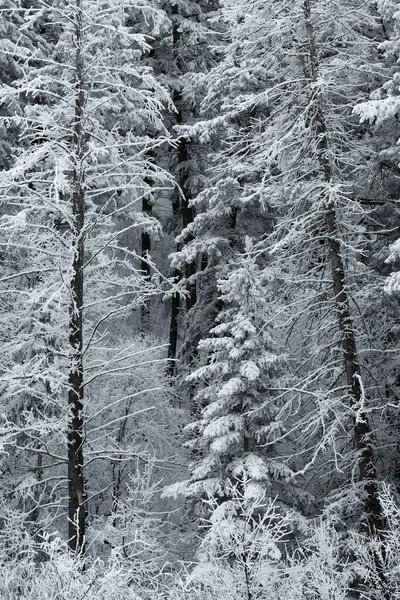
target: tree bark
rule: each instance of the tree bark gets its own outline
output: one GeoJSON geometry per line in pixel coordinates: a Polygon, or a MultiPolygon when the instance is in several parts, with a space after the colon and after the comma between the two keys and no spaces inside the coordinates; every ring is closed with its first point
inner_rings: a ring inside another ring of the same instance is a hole
{"type": "MultiPolygon", "coordinates": [[[[179,294],[175,292],[172,297],[171,308],[171,312],[169,332],[168,359],[166,372],[168,376],[173,377],[176,372],[176,361],[178,341],[178,329],[180,305],[180,299],[179,294]]],[[[179,271],[174,271],[173,276],[175,279],[179,280],[181,275],[179,271]]]]}
{"type": "MultiPolygon", "coordinates": [[[[385,521],[379,499],[374,451],[372,443],[372,433],[366,413],[363,409],[364,399],[361,370],[358,358],[354,326],[351,318],[350,303],[346,285],[345,270],[339,237],[336,207],[332,199],[327,198],[325,202],[325,226],[330,256],[334,298],[346,379],[350,394],[350,401],[351,407],[356,413],[354,420],[354,439],[356,448],[358,452],[358,465],[360,478],[364,488],[364,502],[365,520],[363,524],[369,534],[379,536],[385,527],[385,521]]],[[[333,171],[329,158],[329,147],[326,122],[321,92],[317,92],[316,107],[314,115],[317,158],[326,184],[333,183],[334,178],[333,171]]],[[[316,90],[318,83],[319,68],[315,35],[311,17],[311,0],[304,0],[304,7],[305,22],[308,39],[310,70],[310,82],[316,90]]]]}
{"type": "MultiPolygon", "coordinates": [[[[358,457],[358,470],[363,489],[363,498],[364,514],[361,520],[361,527],[368,536],[384,541],[386,523],[379,497],[375,456],[372,440],[372,432],[364,406],[365,401],[361,370],[357,351],[355,331],[351,315],[349,295],[347,291],[345,269],[339,237],[337,210],[333,199],[326,198],[324,204],[325,212],[324,221],[330,258],[334,298],[344,368],[349,394],[350,408],[354,411],[353,424],[353,435],[358,457]]],[[[316,106],[314,115],[317,159],[322,172],[324,181],[328,184],[334,183],[333,169],[329,158],[329,146],[327,126],[321,92],[317,91],[316,106]]],[[[311,15],[311,0],[304,0],[304,8],[305,22],[308,39],[310,70],[310,83],[317,89],[319,69],[316,41],[311,15]]],[[[391,593],[386,582],[385,550],[383,546],[381,552],[373,550],[373,558],[377,576],[379,589],[371,595],[371,600],[391,600],[391,593]]],[[[369,586],[368,581],[363,581],[364,585],[369,586]]]]}
{"type": "MultiPolygon", "coordinates": [[[[143,231],[141,235],[141,255],[142,259],[141,264],[141,271],[146,282],[150,280],[151,270],[147,260],[151,249],[151,240],[150,235],[147,231],[143,231]]],[[[150,306],[147,300],[141,307],[141,331],[142,335],[148,333],[150,328],[150,306]]],[[[143,199],[142,204],[142,210],[144,214],[151,215],[152,209],[152,198],[147,194],[143,199]]]]}
{"type": "MultiPolygon", "coordinates": [[[[173,201],[173,214],[179,221],[183,230],[193,221],[194,215],[193,209],[189,204],[190,195],[187,184],[188,177],[187,166],[189,158],[187,139],[179,138],[176,157],[177,162],[176,169],[176,177],[179,188],[173,201]]],[[[176,359],[178,346],[179,324],[179,315],[181,306],[179,294],[175,293],[172,298],[168,355],[167,374],[173,376],[176,372],[176,359]]],[[[179,55],[181,38],[178,22],[174,20],[172,31],[172,48],[175,65],[181,70],[181,60],[179,55]]],[[[173,91],[173,102],[177,109],[176,118],[176,124],[180,125],[183,121],[182,108],[182,95],[180,90],[176,88],[173,91]]],[[[197,299],[195,283],[190,282],[187,289],[186,310],[190,310],[195,304],[197,299]]],[[[196,272],[195,264],[188,264],[182,273],[176,270],[173,275],[179,281],[184,276],[188,281],[196,272]]],[[[171,11],[173,16],[177,16],[179,11],[178,5],[173,5],[171,11]]],[[[188,237],[184,243],[191,242],[192,237],[188,237]]],[[[181,250],[178,245],[177,251],[181,250]]]]}
{"type": "Polygon", "coordinates": [[[74,253],[72,267],[72,275],[70,284],[69,331],[70,362],[68,404],[69,414],[67,439],[68,443],[68,490],[69,546],[72,551],[83,555],[85,540],[85,493],[83,469],[84,418],[83,413],[83,362],[82,358],[83,340],[83,283],[85,207],[84,174],[82,165],[83,151],[83,117],[85,97],[84,90],[84,68],[81,48],[82,42],[82,0],[76,0],[75,35],[76,52],[75,57],[75,108],[72,145],[74,166],[73,171],[72,211],[73,221],[73,235],[74,253]]]}

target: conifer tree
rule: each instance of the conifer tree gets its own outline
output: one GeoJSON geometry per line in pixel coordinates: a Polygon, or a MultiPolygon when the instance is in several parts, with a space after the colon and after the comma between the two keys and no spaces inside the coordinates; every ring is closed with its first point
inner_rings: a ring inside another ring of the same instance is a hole
{"type": "MultiPolygon", "coordinates": [[[[209,138],[219,133],[224,141],[214,156],[217,183],[203,194],[204,205],[190,227],[195,240],[182,251],[181,260],[189,260],[207,247],[215,249],[216,264],[224,262],[244,234],[246,208],[255,207],[265,218],[254,221],[254,213],[247,219],[260,248],[268,249],[274,264],[274,320],[286,341],[289,369],[281,382],[280,401],[284,407],[286,432],[281,435],[292,470],[310,477],[307,492],[313,500],[313,511],[323,503],[373,536],[381,536],[386,524],[378,493],[378,465],[374,434],[382,441],[387,434],[382,428],[375,432],[374,411],[385,408],[384,386],[379,377],[380,362],[374,361],[383,347],[382,337],[371,340],[372,322],[359,319],[359,306],[365,303],[364,291],[368,273],[364,258],[370,239],[364,231],[369,219],[362,200],[370,186],[370,149],[352,113],[353,106],[364,96],[369,66],[376,60],[370,38],[377,26],[373,11],[361,3],[351,3],[351,24],[346,0],[332,5],[325,2],[228,2],[223,14],[230,25],[231,40],[224,53],[224,59],[211,75],[207,103],[216,107],[215,117],[192,126],[189,135],[209,138]]],[[[385,581],[383,561],[376,555],[376,565],[385,594],[389,594],[385,581]]],[[[374,281],[369,281],[371,293],[382,295],[374,281]]]]}
{"type": "MultiPolygon", "coordinates": [[[[173,234],[178,237],[177,250],[190,241],[192,236],[186,229],[193,220],[195,212],[193,200],[206,185],[205,172],[207,160],[208,146],[182,134],[181,128],[196,121],[199,117],[200,105],[205,92],[207,74],[216,59],[211,48],[218,34],[212,19],[217,13],[219,1],[186,1],[177,3],[163,2],[163,8],[170,22],[169,32],[154,43],[154,56],[155,68],[167,85],[174,103],[175,111],[169,119],[170,127],[176,137],[176,147],[171,150],[168,168],[175,178],[177,186],[171,199],[173,223],[173,234]],[[182,230],[186,231],[181,237],[182,230]]],[[[180,343],[184,339],[187,322],[181,316],[196,305],[197,295],[196,272],[200,266],[200,260],[172,266],[173,276],[181,282],[182,289],[188,291],[183,302],[178,291],[172,296],[169,341],[169,356],[168,371],[170,375],[175,375],[180,343]]],[[[191,350],[182,352],[190,356],[191,350]]]]}
{"type": "MultiPolygon", "coordinates": [[[[10,406],[3,427],[9,443],[13,445],[22,428],[28,435],[25,447],[45,456],[60,459],[64,420],[67,414],[68,515],[70,548],[78,553],[84,550],[86,499],[83,469],[83,448],[86,437],[83,395],[93,377],[85,377],[85,361],[92,362],[91,348],[102,340],[102,345],[112,341],[107,332],[107,325],[140,304],[158,288],[150,282],[143,282],[140,272],[140,257],[120,244],[121,233],[115,227],[121,214],[126,219],[125,232],[140,227],[147,218],[147,228],[159,226],[136,208],[152,182],[153,188],[165,188],[168,176],[148,159],[149,151],[166,141],[161,112],[169,102],[168,94],[155,80],[150,69],[141,63],[141,53],[149,47],[144,35],[133,33],[128,23],[137,11],[154,13],[150,5],[104,3],[100,6],[91,0],[78,0],[71,4],[57,3],[20,10],[21,29],[34,30],[39,20],[53,24],[52,46],[45,53],[40,43],[28,50],[17,38],[12,51],[21,65],[21,77],[3,87],[1,100],[3,107],[24,100],[23,110],[12,118],[22,131],[12,166],[1,174],[2,204],[6,213],[2,218],[3,250],[9,264],[17,254],[21,256],[16,269],[3,278],[3,296],[15,304],[15,322],[9,325],[14,342],[5,348],[3,363],[4,396],[26,403],[16,422],[10,406]],[[21,340],[23,336],[31,351],[28,358],[21,340]],[[16,357],[16,346],[23,355],[16,357]]],[[[103,370],[97,362],[98,378],[103,370]]]]}
{"type": "MultiPolygon", "coordinates": [[[[277,348],[270,318],[268,273],[260,271],[249,245],[245,254],[236,256],[236,260],[221,268],[218,283],[220,311],[208,336],[201,340],[198,347],[200,359],[204,364],[187,377],[195,383],[197,391],[195,398],[197,419],[185,428],[192,439],[187,443],[193,454],[190,479],[170,487],[168,493],[184,495],[196,503],[209,500],[212,506],[232,502],[232,497],[243,497],[244,502],[262,503],[265,494],[275,496],[279,490],[281,504],[289,501],[289,495],[285,491],[285,483],[291,479],[291,470],[279,456],[277,443],[282,433],[282,414],[284,410],[275,392],[284,363],[284,358],[277,348]]],[[[233,514],[228,506],[217,513],[223,515],[233,514]]]]}
{"type": "Polygon", "coordinates": [[[221,31],[215,41],[214,51],[217,59],[206,77],[201,79],[204,89],[197,120],[183,125],[178,129],[190,143],[209,148],[207,159],[208,168],[205,177],[206,185],[191,201],[194,213],[193,222],[188,224],[177,239],[180,246],[172,259],[172,266],[178,270],[189,269],[192,264],[200,267],[196,277],[197,285],[197,306],[189,315],[184,347],[194,348],[211,327],[219,311],[219,305],[216,281],[219,267],[228,264],[237,251],[243,252],[245,235],[257,239],[271,229],[271,212],[260,210],[259,199],[252,186],[259,176],[259,170],[249,163],[242,161],[238,170],[238,158],[243,149],[244,136],[252,119],[257,119],[257,111],[254,107],[236,104],[237,94],[246,87],[250,94],[262,86],[261,68],[257,57],[249,59],[245,68],[241,68],[229,55],[231,28],[230,18],[226,11],[220,10],[211,22],[221,31]]]}

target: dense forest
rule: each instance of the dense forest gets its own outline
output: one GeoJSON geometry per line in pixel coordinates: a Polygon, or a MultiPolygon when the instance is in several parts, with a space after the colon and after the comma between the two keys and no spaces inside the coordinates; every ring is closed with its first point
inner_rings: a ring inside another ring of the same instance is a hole
{"type": "Polygon", "coordinates": [[[6,600],[400,600],[400,67],[400,0],[0,0],[0,597],[6,600]]]}

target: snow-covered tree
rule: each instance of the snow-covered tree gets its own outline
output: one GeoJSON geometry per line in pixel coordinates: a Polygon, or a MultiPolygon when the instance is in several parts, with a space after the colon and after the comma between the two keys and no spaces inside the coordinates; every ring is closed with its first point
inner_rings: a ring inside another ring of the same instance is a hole
{"type": "Polygon", "coordinates": [[[292,376],[284,384],[297,407],[298,441],[304,451],[298,458],[298,469],[314,464],[320,451],[332,448],[332,461],[340,468],[358,468],[368,525],[373,531],[382,527],[376,484],[376,470],[369,418],[374,402],[368,404],[367,396],[376,394],[360,364],[359,346],[366,350],[367,343],[354,320],[354,291],[366,269],[359,259],[365,245],[361,231],[364,212],[359,199],[369,178],[366,157],[368,150],[351,112],[354,104],[363,95],[368,65],[372,59],[372,47],[363,33],[374,29],[375,22],[364,3],[351,4],[352,21],[345,1],[332,4],[324,2],[227,2],[226,17],[231,24],[232,40],[218,69],[222,83],[211,88],[210,97],[219,98],[220,89],[229,91],[220,105],[222,114],[207,123],[197,124],[198,135],[208,135],[217,128],[225,130],[226,146],[221,158],[234,174],[231,197],[236,196],[239,208],[254,202],[270,216],[270,228],[264,228],[265,243],[272,253],[281,295],[275,317],[286,324],[292,376]],[[347,454],[339,431],[347,431],[356,446],[356,456],[347,454]],[[288,313],[282,319],[282,296],[288,313]]]}
{"type": "Polygon", "coordinates": [[[371,201],[373,208],[370,220],[372,232],[376,231],[370,264],[380,278],[383,274],[386,278],[384,285],[386,293],[377,306],[376,293],[372,294],[375,299],[370,309],[371,317],[375,323],[375,335],[381,338],[385,354],[384,361],[375,356],[375,362],[381,365],[380,375],[388,402],[386,421],[389,429],[387,438],[382,444],[388,443],[397,450],[394,457],[392,448],[385,458],[390,466],[390,479],[395,480],[398,487],[400,460],[398,430],[399,415],[397,406],[399,394],[398,330],[399,306],[398,302],[400,258],[397,224],[399,213],[399,187],[398,183],[399,169],[399,157],[398,142],[400,135],[398,120],[399,98],[398,50],[400,31],[398,2],[376,2],[381,30],[381,35],[374,40],[379,58],[377,69],[380,74],[380,80],[374,83],[369,99],[365,98],[354,107],[354,112],[368,130],[370,137],[370,143],[375,149],[375,185],[374,196],[371,201]]]}
{"type": "MultiPolygon", "coordinates": [[[[171,151],[167,167],[174,176],[177,186],[171,198],[172,210],[172,233],[180,238],[175,249],[179,250],[193,238],[186,228],[192,223],[195,215],[195,208],[193,200],[207,185],[207,156],[209,149],[208,143],[199,143],[198,139],[182,135],[180,128],[198,121],[201,102],[206,92],[207,74],[217,59],[212,48],[218,37],[218,27],[215,21],[218,14],[219,0],[187,0],[180,2],[161,2],[170,21],[170,31],[154,43],[154,54],[155,68],[162,80],[167,86],[174,102],[175,112],[169,119],[170,127],[176,138],[176,145],[171,151]]],[[[196,304],[197,296],[196,273],[200,267],[200,260],[187,263],[172,264],[173,274],[187,293],[183,302],[178,291],[172,296],[169,341],[169,358],[168,371],[171,376],[175,373],[180,344],[184,338],[190,316],[186,321],[181,317],[196,304]]],[[[190,356],[195,344],[191,348],[182,350],[182,358],[190,356]]]]}
{"type": "MultiPolygon", "coordinates": [[[[219,568],[218,558],[224,560],[228,554],[223,531],[228,537],[232,532],[231,549],[236,544],[237,537],[248,530],[249,543],[253,549],[243,564],[235,564],[235,554],[230,557],[233,578],[244,568],[254,580],[250,585],[255,586],[257,566],[253,562],[257,544],[264,544],[257,538],[261,531],[268,537],[268,525],[262,526],[264,500],[279,495],[279,507],[293,502],[294,491],[290,482],[292,475],[290,468],[280,456],[279,441],[285,427],[285,410],[276,391],[279,387],[279,379],[284,363],[284,357],[275,341],[269,303],[271,272],[259,268],[256,255],[252,255],[251,243],[248,239],[245,252],[219,271],[218,285],[220,310],[215,323],[208,334],[198,345],[200,366],[187,377],[196,390],[192,415],[196,420],[185,428],[190,439],[186,444],[191,450],[190,479],[168,486],[165,495],[182,496],[188,499],[193,519],[205,515],[209,521],[200,551],[204,556],[209,550],[215,554],[215,569],[219,568]]],[[[238,585],[241,590],[246,581],[244,577],[238,585]]],[[[214,558],[206,569],[211,568],[214,558]]]]}
{"type": "Polygon", "coordinates": [[[284,359],[276,348],[272,332],[273,325],[269,319],[268,292],[268,279],[263,280],[254,258],[248,254],[237,257],[237,262],[227,267],[226,271],[220,274],[218,285],[221,309],[209,336],[199,342],[199,352],[206,364],[201,366],[187,378],[196,383],[198,391],[193,401],[197,404],[195,414],[201,414],[200,419],[187,427],[195,436],[190,446],[194,452],[194,461],[191,478],[187,485],[186,495],[197,497],[225,497],[228,489],[236,482],[246,481],[247,494],[261,493],[271,485],[271,480],[290,477],[290,471],[282,465],[270,449],[282,425],[279,418],[279,407],[276,402],[272,388],[277,387],[276,380],[284,359]]]}
{"type": "MultiPolygon", "coordinates": [[[[13,166],[1,173],[1,197],[4,215],[1,220],[2,246],[5,266],[2,297],[14,307],[13,319],[6,322],[3,332],[2,380],[4,404],[3,429],[7,442],[12,445],[24,431],[25,441],[21,444],[37,454],[63,461],[64,452],[58,451],[65,438],[68,449],[69,544],[72,549],[82,551],[84,546],[86,501],[83,470],[83,448],[86,438],[83,396],[94,376],[85,373],[85,364],[96,369],[97,382],[105,365],[97,364],[91,348],[115,343],[108,330],[121,316],[128,314],[161,288],[158,282],[143,281],[137,255],[120,243],[123,233],[143,226],[159,228],[158,223],[137,209],[149,188],[166,188],[169,177],[148,158],[150,151],[167,141],[161,113],[169,103],[169,97],[140,58],[149,47],[145,36],[132,31],[128,21],[136,12],[153,15],[154,8],[148,3],[98,3],[91,0],[79,0],[68,5],[58,2],[20,9],[21,30],[34,30],[38,21],[46,21],[49,43],[45,53],[40,43],[33,49],[22,44],[23,37],[15,40],[12,51],[20,66],[21,76],[2,87],[1,104],[6,107],[23,100],[23,113],[2,119],[16,123],[20,130],[20,145],[14,149],[13,166]],[[123,214],[125,221],[123,232],[115,226],[123,214]]],[[[35,469],[42,474],[45,464],[35,469]]]]}
{"type": "Polygon", "coordinates": [[[196,591],[202,589],[206,598],[224,598],[256,600],[266,597],[278,598],[280,589],[287,575],[287,566],[283,558],[283,551],[292,523],[290,515],[282,516],[273,501],[267,501],[261,496],[256,499],[249,500],[236,488],[232,488],[229,500],[219,505],[215,499],[207,502],[211,516],[207,526],[207,531],[201,543],[198,555],[198,561],[188,576],[187,586],[189,593],[195,597],[196,591]]]}

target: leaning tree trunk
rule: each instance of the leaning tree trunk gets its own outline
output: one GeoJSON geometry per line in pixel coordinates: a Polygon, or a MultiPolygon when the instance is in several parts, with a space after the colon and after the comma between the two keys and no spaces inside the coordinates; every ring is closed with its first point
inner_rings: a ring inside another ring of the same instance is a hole
{"type": "MultiPolygon", "coordinates": [[[[357,350],[355,332],[350,309],[350,301],[346,285],[345,269],[339,237],[337,210],[333,199],[327,197],[324,202],[324,223],[330,257],[334,297],[341,348],[347,384],[349,390],[350,408],[355,412],[353,424],[353,434],[358,456],[358,469],[364,495],[363,501],[364,513],[361,524],[367,535],[383,541],[386,524],[378,493],[377,474],[371,428],[364,408],[364,395],[361,370],[357,350]]],[[[324,111],[322,94],[317,91],[314,116],[317,160],[325,183],[329,185],[334,181],[333,169],[329,157],[328,129],[324,111]]],[[[319,66],[316,41],[311,15],[311,0],[304,0],[304,12],[308,43],[310,71],[310,84],[317,90],[319,75],[319,66]]],[[[379,581],[378,597],[374,592],[371,596],[372,600],[390,600],[391,594],[388,588],[385,572],[385,553],[383,548],[382,553],[374,551],[374,562],[379,581]]]]}
{"type": "Polygon", "coordinates": [[[82,554],[84,550],[85,536],[85,494],[83,470],[83,453],[84,431],[83,406],[83,363],[82,359],[83,339],[83,275],[84,253],[84,221],[85,213],[84,174],[82,166],[83,150],[83,115],[85,98],[84,91],[84,70],[81,50],[82,40],[82,7],[81,0],[76,0],[75,37],[76,48],[75,83],[75,109],[73,131],[73,158],[74,162],[72,204],[74,253],[70,286],[69,329],[70,362],[68,404],[69,415],[67,440],[68,444],[68,490],[69,546],[72,551],[82,554]]]}
{"type": "MultiPolygon", "coordinates": [[[[351,316],[349,298],[346,286],[345,270],[339,237],[336,207],[332,199],[327,198],[324,204],[325,210],[325,227],[330,254],[334,299],[345,373],[350,395],[351,408],[357,411],[354,421],[354,439],[358,454],[358,465],[360,478],[363,483],[365,498],[364,502],[365,518],[365,524],[369,533],[375,535],[384,529],[385,523],[378,494],[377,483],[377,477],[371,431],[367,416],[362,408],[364,401],[361,372],[356,346],[355,331],[351,316]]],[[[334,181],[333,171],[329,158],[329,148],[326,121],[321,93],[317,93],[314,117],[317,158],[325,181],[329,185],[334,181]]],[[[315,90],[318,84],[319,74],[319,68],[315,35],[311,17],[311,0],[304,0],[304,12],[308,41],[310,72],[310,82],[315,90]]]]}

